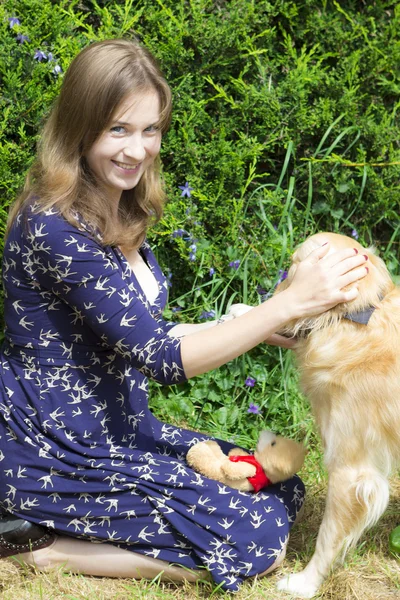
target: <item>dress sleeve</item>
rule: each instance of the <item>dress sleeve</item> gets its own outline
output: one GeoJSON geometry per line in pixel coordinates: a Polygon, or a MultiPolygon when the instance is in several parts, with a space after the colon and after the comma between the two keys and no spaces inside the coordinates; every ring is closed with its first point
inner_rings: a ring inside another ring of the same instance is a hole
{"type": "Polygon", "coordinates": [[[46,213],[29,213],[25,227],[23,256],[25,272],[40,287],[50,291],[72,308],[75,317],[84,321],[98,337],[101,344],[112,348],[134,367],[150,378],[162,384],[175,384],[186,380],[181,358],[181,339],[168,336],[169,323],[154,318],[148,310],[143,299],[137,294],[119,265],[111,248],[106,248],[85,230],[74,227],[57,213],[50,211],[46,213]]]}

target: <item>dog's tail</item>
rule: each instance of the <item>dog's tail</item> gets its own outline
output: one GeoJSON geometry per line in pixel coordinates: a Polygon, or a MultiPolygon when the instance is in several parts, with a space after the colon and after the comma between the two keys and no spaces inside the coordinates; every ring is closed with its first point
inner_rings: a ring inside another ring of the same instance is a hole
{"type": "Polygon", "coordinates": [[[389,497],[390,493],[388,479],[375,469],[370,467],[362,467],[354,473],[355,477],[352,484],[352,496],[356,501],[361,509],[363,516],[357,523],[356,527],[352,531],[345,540],[341,557],[343,558],[349,548],[354,547],[364,531],[376,524],[386,509],[389,502],[389,497]]]}

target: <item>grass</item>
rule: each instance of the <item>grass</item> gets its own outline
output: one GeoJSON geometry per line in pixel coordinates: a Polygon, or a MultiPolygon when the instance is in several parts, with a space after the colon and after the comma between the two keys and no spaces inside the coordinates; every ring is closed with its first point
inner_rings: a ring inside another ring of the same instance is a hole
{"type": "MultiPolygon", "coordinates": [[[[210,598],[232,597],[215,589],[211,583],[187,584],[167,584],[157,581],[140,581],[124,579],[99,578],[65,574],[59,568],[47,573],[40,573],[30,568],[20,566],[14,558],[0,562],[0,599],[5,600],[139,600],[203,600],[210,598]]],[[[400,600],[400,562],[390,555],[388,548],[389,532],[399,523],[400,507],[400,480],[393,478],[392,483],[392,494],[389,507],[377,526],[365,534],[356,548],[348,554],[343,565],[339,565],[327,580],[316,598],[320,600],[400,600]]],[[[275,586],[278,579],[284,574],[302,569],[311,557],[323,513],[326,489],[326,475],[323,468],[320,449],[318,445],[310,450],[302,474],[307,486],[308,494],[304,519],[292,532],[287,557],[282,567],[276,572],[261,580],[249,580],[234,597],[238,600],[281,600],[287,596],[276,591],[275,586]]]]}

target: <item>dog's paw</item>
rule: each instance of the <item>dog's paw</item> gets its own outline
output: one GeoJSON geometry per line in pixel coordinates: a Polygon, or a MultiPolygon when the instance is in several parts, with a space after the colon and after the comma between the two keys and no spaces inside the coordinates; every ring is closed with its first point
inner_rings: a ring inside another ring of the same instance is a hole
{"type": "Polygon", "coordinates": [[[303,570],[302,572],[290,575],[280,580],[277,584],[277,589],[281,591],[285,591],[289,593],[298,598],[312,598],[316,595],[318,588],[310,579],[303,570]]]}

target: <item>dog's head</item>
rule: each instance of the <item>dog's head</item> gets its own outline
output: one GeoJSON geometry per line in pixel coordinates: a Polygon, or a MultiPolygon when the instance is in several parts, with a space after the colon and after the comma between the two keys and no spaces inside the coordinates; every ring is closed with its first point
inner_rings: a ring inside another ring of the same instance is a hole
{"type": "Polygon", "coordinates": [[[300,470],[304,463],[306,452],[304,445],[295,441],[275,434],[269,431],[262,431],[254,454],[256,459],[261,465],[266,474],[273,484],[291,478],[296,472],[300,470]]]}
{"type": "Polygon", "coordinates": [[[368,255],[368,273],[365,277],[349,287],[358,287],[358,296],[350,302],[339,304],[330,310],[317,317],[304,319],[301,323],[289,324],[285,331],[295,335],[301,330],[317,328],[322,326],[329,320],[340,319],[343,315],[364,310],[370,307],[377,307],[382,299],[394,286],[389,273],[384,263],[375,253],[374,247],[364,248],[354,239],[340,234],[323,232],[311,236],[304,241],[293,254],[288,276],[277,288],[276,294],[287,288],[292,281],[298,265],[302,261],[314,250],[329,241],[330,247],[327,256],[337,251],[349,248],[356,248],[360,254],[368,255]]]}

